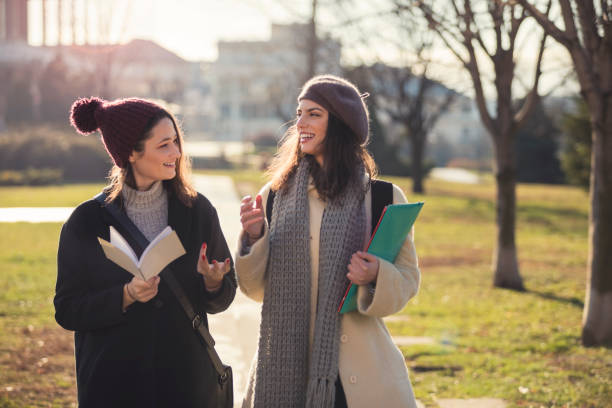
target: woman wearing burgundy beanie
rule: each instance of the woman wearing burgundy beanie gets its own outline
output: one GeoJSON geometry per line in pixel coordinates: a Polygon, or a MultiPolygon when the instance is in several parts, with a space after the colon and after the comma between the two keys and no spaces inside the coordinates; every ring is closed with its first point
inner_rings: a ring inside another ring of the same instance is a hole
{"type": "Polygon", "coordinates": [[[239,288],[249,297],[263,303],[258,354],[251,369],[251,376],[243,407],[306,407],[321,408],[344,407],[417,407],[402,354],[394,344],[381,318],[397,312],[418,292],[420,277],[412,234],[407,237],[393,264],[363,251],[377,218],[374,209],[386,204],[407,202],[404,194],[397,186],[374,179],[377,167],[365,148],[369,138],[368,113],[363,96],[352,83],[338,77],[327,75],[313,78],[305,84],[298,98],[297,121],[288,131],[268,172],[271,179],[254,199],[245,196],[241,206],[242,231],[235,263],[239,288]],[[340,315],[338,308],[349,281],[358,286],[357,310],[340,315]]]}
{"type": "MultiPolygon", "coordinates": [[[[116,228],[135,249],[140,247],[98,200],[92,199],[79,205],[62,228],[58,253],[58,274],[54,302],[57,322],[66,329],[74,331],[78,397],[79,407],[216,407],[217,376],[203,343],[164,279],[156,276],[146,281],[137,278],[105,257],[97,237],[109,241],[109,226],[116,228]]],[[[173,115],[155,102],[132,98],[109,102],[98,98],[78,99],[71,109],[71,124],[83,135],[99,130],[104,146],[114,162],[104,204],[115,203],[149,241],[169,225],[177,234],[187,253],[170,264],[172,274],[206,325],[206,314],[224,311],[235,297],[236,283],[231,258],[215,209],[205,197],[195,191],[189,181],[189,168],[181,132],[173,115]]]]}

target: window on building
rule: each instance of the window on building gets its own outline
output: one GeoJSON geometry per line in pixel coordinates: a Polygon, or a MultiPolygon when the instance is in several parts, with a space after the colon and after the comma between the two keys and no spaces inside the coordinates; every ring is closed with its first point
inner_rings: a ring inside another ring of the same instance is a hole
{"type": "Polygon", "coordinates": [[[223,104],[221,104],[220,109],[221,118],[224,119],[229,119],[231,115],[231,109],[229,105],[230,104],[225,103],[223,104]]]}
{"type": "Polygon", "coordinates": [[[7,25],[8,23],[6,13],[6,0],[0,0],[0,40],[6,40],[7,36],[7,25]]]}

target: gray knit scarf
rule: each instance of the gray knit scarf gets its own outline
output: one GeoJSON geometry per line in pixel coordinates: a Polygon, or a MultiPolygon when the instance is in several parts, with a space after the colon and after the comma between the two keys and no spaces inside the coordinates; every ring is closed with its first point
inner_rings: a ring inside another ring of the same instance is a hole
{"type": "Polygon", "coordinates": [[[254,397],[254,406],[258,408],[287,407],[307,407],[320,408],[333,407],[335,396],[335,383],[338,376],[338,368],[340,317],[337,310],[348,282],[346,278],[347,266],[353,253],[362,249],[365,226],[365,215],[362,178],[346,188],[342,196],[328,202],[324,210],[320,234],[318,292],[313,345],[309,363],[309,339],[311,272],[308,189],[310,164],[302,159],[287,188],[278,192],[274,202],[270,230],[270,251],[266,273],[267,277],[262,312],[254,397]]]}

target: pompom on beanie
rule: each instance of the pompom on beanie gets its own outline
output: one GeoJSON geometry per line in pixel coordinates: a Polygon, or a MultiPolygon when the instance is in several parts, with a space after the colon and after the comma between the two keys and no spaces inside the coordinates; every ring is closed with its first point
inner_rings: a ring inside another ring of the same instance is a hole
{"type": "Polygon", "coordinates": [[[135,98],[121,99],[110,102],[96,97],[78,99],[71,107],[70,122],[80,134],[88,134],[100,129],[101,136],[104,146],[116,165],[122,168],[126,167],[129,161],[129,157],[137,144],[144,136],[145,129],[152,119],[166,114],[166,110],[156,103],[142,99],[135,98]]]}
{"type": "Polygon", "coordinates": [[[327,110],[347,125],[359,138],[362,144],[368,141],[369,130],[369,116],[367,107],[364,100],[369,94],[361,94],[355,85],[345,79],[331,75],[322,75],[314,77],[307,81],[298,97],[298,102],[304,99],[312,100],[327,110]]]}

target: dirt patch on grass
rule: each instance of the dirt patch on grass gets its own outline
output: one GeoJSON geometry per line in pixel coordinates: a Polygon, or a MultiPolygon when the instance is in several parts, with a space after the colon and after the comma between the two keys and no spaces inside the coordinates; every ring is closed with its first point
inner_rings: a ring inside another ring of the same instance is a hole
{"type": "Polygon", "coordinates": [[[481,254],[467,254],[463,256],[453,256],[453,255],[438,257],[434,256],[430,256],[419,258],[419,266],[426,268],[450,266],[456,266],[479,265],[490,263],[490,254],[488,258],[481,254]]]}
{"type": "Polygon", "coordinates": [[[26,406],[43,407],[60,406],[64,407],[76,406],[76,381],[74,369],[74,358],[73,333],[59,328],[35,328],[31,326],[15,330],[10,334],[19,338],[15,346],[0,349],[0,400],[9,401],[16,406],[26,406]]]}

